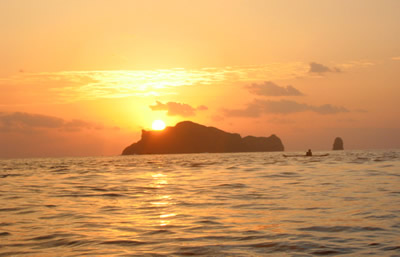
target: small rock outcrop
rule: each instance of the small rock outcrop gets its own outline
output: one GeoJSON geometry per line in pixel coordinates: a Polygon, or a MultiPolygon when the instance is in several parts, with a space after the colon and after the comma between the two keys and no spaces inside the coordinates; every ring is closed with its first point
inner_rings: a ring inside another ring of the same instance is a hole
{"type": "Polygon", "coordinates": [[[336,137],[333,144],[333,150],[344,150],[343,142],[342,138],[338,137],[336,137]]]}
{"type": "Polygon", "coordinates": [[[275,134],[268,137],[258,137],[248,136],[243,138],[238,134],[225,132],[213,127],[208,127],[189,121],[179,122],[175,127],[168,127],[161,131],[148,131],[142,130],[142,135],[139,141],[127,147],[123,150],[122,155],[141,154],[166,154],[189,153],[204,153],[241,152],[279,151],[283,151],[284,147],[280,139],[275,134]]]}

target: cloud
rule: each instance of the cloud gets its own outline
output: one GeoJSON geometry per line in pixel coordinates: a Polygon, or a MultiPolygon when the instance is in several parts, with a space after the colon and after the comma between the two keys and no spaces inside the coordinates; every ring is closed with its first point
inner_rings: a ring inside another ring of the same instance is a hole
{"type": "Polygon", "coordinates": [[[397,56],[395,57],[390,58],[393,60],[400,61],[400,56],[397,56]]]}
{"type": "Polygon", "coordinates": [[[160,96],[175,94],[178,88],[199,85],[214,85],[229,84],[234,85],[244,83],[263,81],[266,77],[272,80],[295,78],[307,74],[308,64],[297,62],[290,63],[273,63],[260,66],[212,67],[207,68],[187,69],[182,68],[153,70],[127,70],[79,71],[40,72],[40,73],[22,72],[7,78],[0,78],[0,91],[6,93],[0,95],[0,105],[24,105],[26,101],[17,102],[21,95],[29,96],[31,102],[44,103],[60,103],[109,98],[137,97],[160,96]]]}
{"type": "Polygon", "coordinates": [[[286,87],[282,87],[270,81],[267,81],[262,84],[253,84],[251,85],[246,87],[249,91],[251,93],[262,96],[300,96],[304,95],[300,91],[293,87],[293,86],[289,85],[286,87]]]}
{"type": "Polygon", "coordinates": [[[98,125],[88,122],[81,120],[75,119],[68,121],[57,117],[38,114],[27,113],[23,112],[16,112],[12,113],[0,113],[0,131],[5,132],[20,132],[35,131],[47,129],[56,129],[68,131],[79,131],[83,129],[101,129],[102,127],[98,125]]]}
{"type": "Polygon", "coordinates": [[[315,106],[288,100],[275,101],[265,100],[255,100],[248,104],[245,108],[241,109],[225,109],[223,113],[227,116],[236,117],[260,117],[261,115],[270,113],[273,114],[286,114],[310,111],[320,114],[332,114],[344,112],[349,112],[346,108],[338,106],[334,106],[329,104],[319,106],[315,106]]]}
{"type": "Polygon", "coordinates": [[[309,65],[309,72],[312,73],[316,73],[320,74],[330,72],[341,72],[341,70],[340,69],[336,67],[332,68],[332,69],[322,64],[314,62],[311,62],[309,65]]]}
{"type": "Polygon", "coordinates": [[[187,104],[174,102],[169,102],[165,104],[158,101],[157,100],[155,105],[150,105],[151,110],[156,111],[167,111],[167,115],[170,116],[180,116],[185,117],[194,116],[196,113],[196,111],[203,111],[208,109],[206,106],[202,105],[196,108],[193,107],[187,104]]]}
{"type": "Polygon", "coordinates": [[[201,105],[196,108],[196,109],[200,111],[203,111],[208,110],[208,107],[203,105],[201,105]]]}
{"type": "Polygon", "coordinates": [[[299,78],[325,74],[329,72],[340,72],[340,68],[347,70],[356,67],[367,67],[374,64],[367,61],[354,61],[346,63],[338,64],[334,67],[329,67],[318,63],[290,62],[272,63],[261,65],[222,67],[210,67],[191,69],[178,68],[153,70],[135,70],[73,71],[41,72],[37,73],[29,72],[20,72],[9,77],[0,77],[0,106],[22,106],[47,103],[52,104],[110,98],[162,96],[177,94],[181,87],[208,85],[216,86],[225,85],[242,85],[262,82],[266,80],[273,81],[299,78]]]}

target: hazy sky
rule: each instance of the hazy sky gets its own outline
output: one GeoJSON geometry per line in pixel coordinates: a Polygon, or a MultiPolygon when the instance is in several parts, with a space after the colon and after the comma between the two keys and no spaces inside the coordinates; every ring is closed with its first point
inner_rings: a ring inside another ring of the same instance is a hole
{"type": "Polygon", "coordinates": [[[0,0],[0,157],[72,156],[120,154],[124,147],[140,139],[141,129],[150,129],[153,120],[162,119],[171,127],[180,121],[189,120],[243,135],[268,136],[274,133],[281,138],[287,150],[331,150],[335,136],[343,137],[346,149],[400,148],[400,14],[400,1],[396,0],[276,0],[200,0],[148,0],[144,1],[125,0],[0,0]]]}

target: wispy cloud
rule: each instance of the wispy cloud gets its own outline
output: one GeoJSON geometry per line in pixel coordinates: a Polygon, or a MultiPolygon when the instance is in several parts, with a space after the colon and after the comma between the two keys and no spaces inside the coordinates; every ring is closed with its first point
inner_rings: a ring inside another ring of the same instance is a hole
{"type": "Polygon", "coordinates": [[[267,81],[261,84],[254,83],[251,85],[245,87],[250,91],[248,92],[250,92],[256,95],[263,96],[301,96],[304,94],[292,86],[290,85],[286,86],[286,87],[282,86],[282,87],[270,81],[267,81]]]}
{"type": "Polygon", "coordinates": [[[224,115],[232,117],[259,117],[264,114],[286,114],[310,111],[320,114],[333,114],[338,113],[349,112],[345,107],[335,106],[328,104],[317,106],[315,106],[303,103],[299,103],[294,101],[286,100],[275,101],[267,100],[255,100],[243,108],[241,109],[224,109],[224,115]]]}
{"type": "Polygon", "coordinates": [[[364,68],[376,65],[376,63],[369,60],[361,60],[357,61],[351,61],[343,63],[342,63],[338,65],[337,66],[344,69],[348,69],[356,67],[359,67],[364,68]]]}
{"type": "Polygon", "coordinates": [[[35,99],[39,99],[38,93],[42,95],[42,101],[63,102],[70,102],[103,98],[117,98],[133,96],[141,97],[152,96],[158,96],[172,94],[176,94],[176,88],[184,86],[201,85],[216,85],[227,83],[234,85],[244,82],[256,82],[265,80],[265,78],[274,79],[287,79],[301,76],[307,73],[307,66],[303,63],[276,63],[260,66],[223,67],[213,68],[188,69],[178,68],[174,69],[152,70],[138,70],[132,71],[128,70],[112,71],[73,71],[30,73],[21,73],[9,78],[0,78],[0,87],[7,88],[8,92],[22,89],[25,93],[30,92],[35,95],[35,99]]]}
{"type": "Polygon", "coordinates": [[[52,116],[37,114],[22,112],[16,112],[10,113],[0,112],[0,132],[20,132],[35,131],[49,129],[55,129],[67,131],[79,131],[85,129],[102,129],[104,128],[100,125],[85,121],[77,119],[69,120],[65,120],[61,118],[52,116]]]}
{"type": "Polygon", "coordinates": [[[397,56],[395,57],[390,58],[393,60],[400,61],[400,56],[397,56]]]}
{"type": "MultiPolygon", "coordinates": [[[[367,64],[360,62],[353,62],[345,64],[338,64],[333,68],[317,63],[289,62],[291,63],[274,63],[257,66],[244,66],[189,69],[180,68],[156,70],[125,70],[103,71],[75,71],[45,72],[37,73],[21,72],[11,77],[5,78],[0,78],[0,91],[7,93],[0,95],[0,105],[17,105],[23,103],[7,100],[9,95],[16,95],[20,100],[22,95],[29,95],[30,99],[39,103],[59,103],[109,98],[160,96],[179,93],[177,88],[185,86],[202,85],[230,85],[234,86],[252,83],[261,83],[265,81],[272,81],[312,76],[316,74],[320,75],[329,72],[339,72],[341,68],[347,68],[367,64]]],[[[285,94],[295,94],[293,87],[287,85],[285,94]]],[[[264,89],[254,89],[254,93],[262,93],[264,89]]],[[[269,92],[273,90],[269,87],[269,92]]]]}
{"type": "Polygon", "coordinates": [[[155,105],[150,105],[151,110],[156,111],[167,111],[167,115],[170,116],[180,116],[185,117],[194,116],[196,113],[196,111],[201,111],[208,110],[207,106],[202,105],[196,108],[193,107],[187,104],[174,102],[168,102],[165,104],[158,101],[157,101],[155,105]]]}
{"type": "Polygon", "coordinates": [[[309,65],[309,72],[312,73],[316,73],[321,74],[331,72],[341,72],[341,71],[338,67],[330,68],[329,67],[319,63],[313,62],[312,61],[309,65]]]}

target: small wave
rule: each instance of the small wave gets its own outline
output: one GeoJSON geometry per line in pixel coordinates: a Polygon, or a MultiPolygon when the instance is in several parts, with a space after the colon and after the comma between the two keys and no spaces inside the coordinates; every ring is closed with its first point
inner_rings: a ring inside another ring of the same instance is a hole
{"type": "Polygon", "coordinates": [[[110,191],[104,188],[100,188],[94,187],[93,188],[89,188],[94,191],[105,192],[110,191]]]}
{"type": "Polygon", "coordinates": [[[57,169],[52,169],[51,172],[61,173],[65,174],[67,170],[68,171],[70,170],[67,168],[59,168],[57,169]]]}
{"type": "Polygon", "coordinates": [[[28,214],[37,212],[34,210],[24,210],[26,211],[22,211],[15,214],[20,215],[28,214]]]}
{"type": "Polygon", "coordinates": [[[298,174],[300,173],[292,172],[280,172],[282,173],[274,174],[268,174],[261,177],[272,178],[289,178],[300,177],[302,176],[298,174]]]}
{"type": "Polygon", "coordinates": [[[8,196],[3,199],[7,200],[14,200],[24,198],[20,196],[12,195],[14,196],[8,196]]]}
{"type": "Polygon", "coordinates": [[[280,244],[277,242],[264,242],[266,243],[261,243],[249,245],[249,246],[259,248],[269,248],[278,246],[280,244]]]}
{"type": "Polygon", "coordinates": [[[306,241],[300,241],[295,243],[287,242],[267,242],[249,245],[252,247],[259,248],[265,248],[266,251],[271,253],[276,252],[307,252],[312,251],[309,253],[316,255],[320,255],[347,254],[352,252],[352,249],[348,248],[333,248],[306,241]]]}
{"type": "Polygon", "coordinates": [[[0,174],[0,178],[12,177],[21,176],[23,175],[19,174],[2,174],[1,176],[0,174]]]}
{"type": "Polygon", "coordinates": [[[55,169],[63,168],[67,168],[70,166],[68,165],[58,165],[56,166],[51,166],[48,168],[52,170],[55,169]]]}
{"type": "Polygon", "coordinates": [[[394,165],[392,164],[387,164],[385,165],[380,165],[379,168],[383,168],[384,169],[392,167],[394,167],[394,165]]]}
{"type": "Polygon", "coordinates": [[[265,235],[253,235],[251,236],[246,236],[237,238],[236,240],[241,241],[251,241],[256,240],[265,239],[265,235]]]}
{"type": "Polygon", "coordinates": [[[77,236],[77,234],[67,233],[53,233],[55,234],[51,234],[39,236],[28,239],[28,240],[35,241],[42,241],[49,240],[57,238],[64,238],[66,237],[77,236]]]}
{"type": "Polygon", "coordinates": [[[279,162],[278,160],[275,160],[271,161],[263,163],[263,165],[270,165],[275,164],[279,162]]]}
{"type": "Polygon", "coordinates": [[[127,197],[127,195],[115,193],[96,194],[95,193],[91,194],[77,193],[75,194],[65,194],[57,195],[57,197],[69,197],[76,198],[83,197],[81,198],[88,197],[127,197]]]}
{"type": "Polygon", "coordinates": [[[0,237],[6,236],[10,236],[11,234],[8,232],[0,232],[0,237]]]}
{"type": "Polygon", "coordinates": [[[159,188],[157,187],[141,186],[137,186],[136,188],[135,186],[135,191],[144,192],[142,191],[153,190],[159,190],[159,188]]]}
{"type": "Polygon", "coordinates": [[[166,229],[160,229],[158,230],[150,231],[145,233],[145,235],[150,235],[165,234],[174,234],[176,233],[166,229]]]}
{"type": "Polygon", "coordinates": [[[232,170],[239,169],[239,167],[235,166],[231,166],[226,168],[226,169],[232,170]]]}
{"type": "MultiPolygon", "coordinates": [[[[252,204],[243,204],[239,205],[236,205],[232,206],[232,208],[237,209],[241,209],[258,210],[286,210],[289,208],[281,207],[271,207],[270,205],[264,204],[256,204],[258,205],[252,204]]],[[[268,199],[267,197],[266,199],[268,199]]]]}
{"type": "Polygon", "coordinates": [[[23,209],[21,208],[0,208],[0,212],[10,212],[19,211],[23,209]]]}
{"type": "Polygon", "coordinates": [[[208,231],[212,231],[218,228],[223,229],[230,227],[231,226],[223,225],[222,224],[217,226],[210,225],[194,226],[188,227],[190,228],[185,229],[185,231],[191,232],[202,231],[200,232],[208,231]]]}
{"type": "Polygon", "coordinates": [[[73,214],[69,213],[60,213],[58,214],[49,216],[39,217],[39,219],[44,220],[50,220],[55,219],[66,218],[73,217],[73,214]]]}
{"type": "Polygon", "coordinates": [[[200,220],[202,221],[198,221],[194,223],[203,224],[218,225],[222,224],[221,223],[209,220],[200,220]]]}
{"type": "Polygon", "coordinates": [[[389,214],[385,215],[371,215],[366,217],[366,218],[371,219],[377,219],[382,220],[389,219],[393,219],[397,218],[397,216],[392,214],[389,214]]]}
{"type": "Polygon", "coordinates": [[[64,238],[62,238],[51,240],[52,239],[56,237],[49,237],[50,240],[46,239],[35,240],[38,242],[34,244],[36,249],[36,247],[41,248],[49,248],[67,246],[78,246],[90,244],[92,243],[92,241],[82,240],[72,240],[64,238]]]}
{"type": "Polygon", "coordinates": [[[0,225],[0,227],[10,226],[14,224],[13,223],[3,222],[1,222],[0,225]]]}
{"type": "Polygon", "coordinates": [[[301,220],[283,220],[283,222],[294,223],[305,223],[305,221],[301,220]]]}
{"type": "Polygon", "coordinates": [[[313,252],[312,253],[312,254],[319,255],[325,255],[342,254],[344,253],[336,250],[318,250],[313,252]]]}
{"type": "Polygon", "coordinates": [[[212,249],[216,247],[208,246],[204,246],[200,247],[181,247],[178,251],[174,253],[176,255],[191,256],[200,255],[213,256],[217,256],[218,252],[214,249],[212,249]]]}
{"type": "Polygon", "coordinates": [[[186,166],[193,168],[200,167],[202,167],[206,165],[203,163],[191,163],[186,166]]]}
{"type": "Polygon", "coordinates": [[[264,169],[256,167],[254,168],[247,168],[243,170],[246,172],[259,171],[264,169]]]}
{"type": "Polygon", "coordinates": [[[60,235],[55,234],[52,234],[53,235],[40,236],[32,238],[29,240],[39,241],[43,240],[47,240],[55,238],[60,235]]]}
{"type": "Polygon", "coordinates": [[[390,251],[399,250],[400,252],[400,245],[398,246],[391,246],[382,248],[382,250],[386,251],[390,251]]]}
{"type": "Polygon", "coordinates": [[[127,196],[123,194],[113,193],[107,193],[98,195],[99,196],[114,197],[125,197],[127,196]]]}
{"type": "Polygon", "coordinates": [[[248,187],[244,184],[240,183],[234,183],[230,184],[221,184],[215,187],[220,188],[243,188],[248,187]]]}
{"type": "Polygon", "coordinates": [[[319,246],[317,245],[316,245],[308,243],[301,243],[301,242],[293,244],[294,243],[282,242],[264,242],[262,243],[252,244],[247,246],[258,248],[262,248],[264,252],[265,251],[269,253],[284,252],[292,251],[295,252],[303,252],[309,249],[314,248],[319,246]]]}
{"type": "MultiPolygon", "coordinates": [[[[6,252],[0,253],[0,257],[7,257],[12,256],[25,255],[25,256],[29,254],[38,254],[36,252],[26,251],[9,251],[11,252],[6,252]]],[[[31,255],[33,256],[35,255],[31,255]]]]}
{"type": "Polygon", "coordinates": [[[300,228],[297,230],[304,231],[324,232],[345,232],[343,231],[350,232],[371,231],[384,231],[385,229],[377,227],[361,227],[343,226],[314,226],[310,227],[300,228]]]}
{"type": "Polygon", "coordinates": [[[110,245],[127,246],[134,246],[146,244],[146,242],[139,241],[135,240],[110,240],[112,241],[108,241],[102,242],[99,244],[110,245]]]}
{"type": "Polygon", "coordinates": [[[303,209],[309,211],[316,210],[327,210],[331,208],[323,207],[308,207],[303,209]]]}

